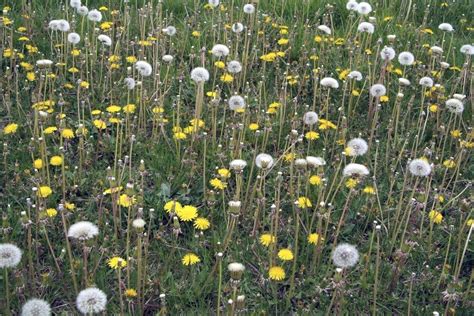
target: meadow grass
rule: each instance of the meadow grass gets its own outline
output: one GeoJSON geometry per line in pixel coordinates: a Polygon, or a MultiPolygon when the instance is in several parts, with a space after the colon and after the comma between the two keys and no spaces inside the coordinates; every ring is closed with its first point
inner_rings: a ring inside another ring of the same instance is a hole
{"type": "Polygon", "coordinates": [[[114,315],[234,315],[238,314],[303,315],[426,315],[431,314],[468,315],[473,307],[473,250],[470,241],[474,224],[472,193],[472,95],[473,9],[470,1],[375,1],[367,15],[346,9],[346,1],[226,0],[214,8],[205,1],[81,0],[83,5],[101,12],[100,22],[79,14],[69,1],[41,1],[5,0],[0,23],[0,138],[3,144],[0,174],[0,208],[2,212],[0,255],[0,309],[6,315],[22,314],[22,306],[35,297],[48,302],[54,314],[79,314],[82,290],[96,287],[108,296],[106,304],[95,291],[92,312],[114,315]],[[410,52],[415,61],[404,63],[401,52],[410,52]],[[394,49],[393,60],[381,54],[388,46],[394,49]],[[240,71],[229,69],[230,61],[239,61],[240,71]],[[77,44],[67,37],[73,32],[81,38],[77,44]],[[374,32],[357,30],[363,23],[374,32]],[[18,246],[22,253],[13,251],[7,244],[18,246]],[[378,95],[377,84],[386,90],[378,95]]]}

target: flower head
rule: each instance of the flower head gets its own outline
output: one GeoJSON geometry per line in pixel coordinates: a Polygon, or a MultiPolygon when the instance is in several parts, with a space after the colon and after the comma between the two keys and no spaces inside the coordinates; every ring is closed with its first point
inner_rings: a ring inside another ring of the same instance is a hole
{"type": "Polygon", "coordinates": [[[120,269],[125,267],[127,266],[127,262],[126,260],[116,256],[117,257],[112,257],[112,258],[108,260],[108,263],[109,267],[116,270],[116,269],[120,269]]]}
{"type": "Polygon", "coordinates": [[[98,314],[106,309],[107,301],[107,297],[105,293],[101,290],[97,288],[92,287],[83,290],[79,293],[76,299],[76,305],[79,311],[84,315],[89,314],[98,314]]]}
{"type": "Polygon", "coordinates": [[[191,72],[191,79],[197,83],[208,81],[210,76],[208,70],[202,67],[195,67],[191,72]]]}
{"type": "Polygon", "coordinates": [[[12,244],[8,243],[2,243],[4,244],[0,244],[0,268],[14,268],[20,263],[22,255],[22,251],[16,246],[12,244]]]}
{"type": "Polygon", "coordinates": [[[286,274],[283,268],[279,266],[274,266],[270,268],[268,272],[268,275],[271,280],[280,281],[286,278],[286,274]]]}
{"type": "Polygon", "coordinates": [[[368,169],[364,165],[355,163],[349,163],[343,170],[343,175],[346,176],[356,176],[360,177],[368,175],[370,173],[368,169]]]}
{"type": "Polygon", "coordinates": [[[74,238],[80,240],[86,240],[91,239],[98,235],[99,233],[98,227],[92,223],[87,221],[80,221],[70,226],[68,232],[68,237],[74,238]]]}
{"type": "Polygon", "coordinates": [[[344,243],[337,246],[334,250],[332,254],[332,259],[334,264],[338,267],[343,268],[347,268],[356,265],[359,259],[359,253],[357,249],[352,245],[344,243]]]}
{"type": "Polygon", "coordinates": [[[279,258],[284,261],[289,261],[293,260],[294,256],[292,251],[290,250],[292,249],[284,248],[280,250],[279,249],[278,256],[279,258]]]}
{"type": "Polygon", "coordinates": [[[410,173],[415,176],[419,176],[424,177],[428,176],[431,172],[431,167],[429,163],[424,159],[415,159],[411,161],[410,162],[408,166],[410,173]]]}
{"type": "Polygon", "coordinates": [[[22,309],[21,316],[47,316],[51,315],[51,308],[49,303],[44,300],[35,298],[31,299],[30,299],[23,305],[22,309]]]}
{"type": "Polygon", "coordinates": [[[199,257],[193,253],[187,253],[187,254],[183,256],[182,260],[182,264],[186,266],[193,265],[194,265],[200,262],[201,261],[199,257]]]}

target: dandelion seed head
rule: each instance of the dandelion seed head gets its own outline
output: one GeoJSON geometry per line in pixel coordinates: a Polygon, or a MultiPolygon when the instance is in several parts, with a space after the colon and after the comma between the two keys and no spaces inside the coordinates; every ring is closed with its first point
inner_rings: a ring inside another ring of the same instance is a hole
{"type": "Polygon", "coordinates": [[[242,66],[240,62],[239,61],[233,60],[228,63],[227,68],[229,72],[234,74],[242,71],[242,66]]]}
{"type": "Polygon", "coordinates": [[[240,96],[236,95],[231,97],[230,97],[228,101],[229,107],[231,110],[236,111],[240,110],[245,108],[246,104],[244,98],[240,96]]]}
{"type": "Polygon", "coordinates": [[[460,52],[466,55],[473,55],[474,53],[474,46],[473,46],[469,44],[464,44],[466,45],[462,45],[460,49],[460,52]]]}
{"type": "Polygon", "coordinates": [[[100,313],[106,309],[107,301],[107,297],[105,293],[101,290],[97,288],[88,288],[81,291],[78,295],[76,299],[76,305],[79,311],[83,314],[100,313]]]}
{"type": "Polygon", "coordinates": [[[308,125],[312,125],[316,124],[319,120],[318,114],[317,113],[313,111],[309,111],[304,114],[303,119],[304,123],[308,125]]]}
{"type": "Polygon", "coordinates": [[[271,168],[274,162],[272,157],[269,155],[265,153],[260,153],[262,154],[257,155],[255,159],[255,163],[258,168],[262,168],[264,169],[271,168]]]}
{"type": "Polygon", "coordinates": [[[15,245],[8,243],[2,243],[4,244],[0,244],[0,268],[14,268],[20,263],[22,255],[22,251],[15,245]]]}
{"type": "Polygon", "coordinates": [[[367,167],[361,164],[355,163],[348,163],[343,170],[343,175],[347,177],[348,176],[358,176],[360,177],[368,175],[370,173],[367,167]]]}
{"type": "Polygon", "coordinates": [[[464,110],[464,106],[462,101],[457,98],[450,98],[452,99],[448,99],[445,103],[448,110],[450,112],[454,114],[459,114],[463,112],[464,110]]]}
{"type": "Polygon", "coordinates": [[[336,89],[339,88],[339,84],[337,80],[333,78],[329,77],[324,77],[326,78],[321,79],[320,84],[325,87],[336,89]]]}
{"type": "Polygon", "coordinates": [[[408,166],[410,173],[415,176],[424,177],[428,176],[431,172],[431,167],[429,163],[424,159],[415,159],[411,161],[410,162],[408,166]]]}
{"type": "Polygon", "coordinates": [[[368,15],[371,11],[372,13],[372,7],[369,3],[365,2],[360,2],[357,7],[357,12],[362,15],[368,15]]]}
{"type": "Polygon", "coordinates": [[[349,156],[359,156],[363,155],[367,152],[368,148],[368,144],[367,143],[364,139],[360,138],[355,138],[353,139],[352,139],[348,142],[347,147],[350,148],[349,152],[349,156]]]}
{"type": "Polygon", "coordinates": [[[230,51],[228,47],[226,45],[220,44],[216,44],[212,47],[211,52],[215,57],[221,58],[219,57],[224,57],[228,55],[230,51]]]}
{"type": "Polygon", "coordinates": [[[413,64],[415,60],[414,56],[412,53],[405,51],[406,52],[401,52],[398,56],[398,60],[401,65],[408,66],[413,64]]]}
{"type": "Polygon", "coordinates": [[[68,42],[72,43],[74,45],[79,43],[81,39],[80,35],[76,33],[72,32],[73,33],[69,33],[67,38],[68,40],[68,42]]]}
{"type": "Polygon", "coordinates": [[[100,34],[102,35],[99,35],[97,39],[104,45],[106,46],[110,46],[112,45],[112,41],[110,37],[104,34],[100,34]]]}
{"type": "Polygon", "coordinates": [[[370,90],[370,94],[374,97],[380,97],[385,95],[386,93],[386,89],[384,85],[382,84],[375,84],[371,86],[370,90]]]}
{"type": "Polygon", "coordinates": [[[151,75],[153,71],[152,67],[148,62],[144,61],[137,61],[135,64],[135,68],[139,73],[142,76],[146,77],[151,75]]]}
{"type": "Polygon", "coordinates": [[[355,246],[345,243],[344,243],[337,246],[334,250],[332,254],[332,258],[333,262],[337,267],[342,268],[347,268],[355,266],[359,260],[359,253],[355,246]]]}
{"type": "Polygon", "coordinates": [[[51,315],[51,308],[49,303],[44,300],[40,299],[32,298],[34,299],[30,299],[22,306],[21,316],[47,316],[51,315]]]}
{"type": "Polygon", "coordinates": [[[93,238],[99,234],[99,231],[97,226],[90,222],[86,221],[80,221],[70,226],[68,232],[68,237],[69,237],[80,240],[88,240],[93,238]]]}
{"type": "Polygon", "coordinates": [[[358,28],[357,28],[359,32],[363,32],[371,34],[374,32],[375,28],[373,24],[368,22],[361,22],[358,26],[358,28]]]}
{"type": "Polygon", "coordinates": [[[331,30],[328,26],[324,25],[320,25],[316,28],[319,30],[323,32],[328,35],[330,35],[331,34],[331,30]]]}
{"type": "Polygon", "coordinates": [[[442,31],[449,32],[453,32],[454,30],[453,26],[451,24],[447,23],[442,23],[437,27],[442,31]]]}
{"type": "Polygon", "coordinates": [[[70,0],[70,5],[71,7],[76,9],[80,7],[81,5],[81,0],[70,0]]]}
{"type": "Polygon", "coordinates": [[[102,20],[102,16],[101,12],[95,9],[88,11],[88,19],[93,22],[100,22],[102,20]]]}
{"type": "Polygon", "coordinates": [[[361,72],[357,71],[351,71],[348,75],[347,77],[351,79],[355,79],[357,81],[361,81],[363,78],[363,76],[361,72]]]}
{"type": "Polygon", "coordinates": [[[245,4],[247,5],[244,5],[243,9],[244,13],[249,14],[253,14],[255,12],[255,8],[254,5],[250,4],[245,4]]]}
{"type": "Polygon", "coordinates": [[[195,67],[191,72],[191,79],[197,83],[208,81],[210,76],[208,70],[202,67],[195,67]]]}

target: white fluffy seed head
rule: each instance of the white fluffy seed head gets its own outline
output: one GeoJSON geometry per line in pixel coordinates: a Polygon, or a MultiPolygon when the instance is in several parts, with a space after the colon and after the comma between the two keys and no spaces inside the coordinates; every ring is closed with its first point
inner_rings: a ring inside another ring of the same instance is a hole
{"type": "Polygon", "coordinates": [[[425,177],[429,175],[431,172],[431,167],[429,163],[426,160],[422,159],[415,159],[411,161],[410,162],[408,166],[410,173],[415,176],[425,177]]]}
{"type": "Polygon", "coordinates": [[[258,168],[261,168],[266,169],[272,167],[273,163],[274,163],[273,158],[269,155],[265,153],[260,153],[262,154],[257,155],[255,159],[255,163],[258,168]]]}
{"type": "Polygon", "coordinates": [[[328,26],[324,25],[320,25],[316,28],[319,30],[323,32],[328,35],[330,35],[331,34],[331,30],[328,26]]]}
{"type": "Polygon", "coordinates": [[[358,11],[358,7],[359,7],[358,3],[354,0],[349,0],[346,5],[346,9],[350,11],[358,11]]]}
{"type": "Polygon", "coordinates": [[[382,59],[385,60],[393,60],[396,54],[394,49],[391,47],[386,46],[381,50],[380,54],[382,59]]]}
{"type": "Polygon", "coordinates": [[[450,32],[454,31],[454,29],[452,25],[448,23],[441,23],[438,27],[441,31],[450,32]]]}
{"type": "Polygon", "coordinates": [[[78,44],[79,43],[81,38],[80,35],[74,32],[70,33],[69,33],[67,38],[70,43],[74,45],[78,44]]]}
{"type": "Polygon", "coordinates": [[[247,165],[247,162],[245,160],[239,159],[235,159],[231,161],[229,165],[232,170],[240,171],[244,169],[247,165]]]}
{"type": "Polygon", "coordinates": [[[242,71],[242,66],[240,62],[239,61],[233,60],[228,63],[227,68],[229,72],[234,74],[242,71]]]}
{"type": "Polygon", "coordinates": [[[372,7],[369,3],[365,2],[361,2],[358,4],[357,11],[358,13],[362,15],[367,15],[372,11],[372,7]]]}
{"type": "Polygon", "coordinates": [[[242,264],[237,262],[233,262],[228,265],[228,270],[231,272],[243,272],[245,270],[245,266],[242,264]]]}
{"type": "Polygon", "coordinates": [[[22,306],[21,316],[47,316],[51,315],[51,308],[49,303],[41,299],[40,299],[32,298],[34,299],[30,299],[22,306]]]}
{"type": "Polygon", "coordinates": [[[79,15],[84,16],[88,15],[89,11],[87,7],[86,6],[82,6],[78,8],[77,7],[76,11],[79,15]]]}
{"type": "Polygon", "coordinates": [[[127,89],[132,90],[133,90],[136,84],[135,80],[134,79],[129,77],[124,79],[124,83],[127,87],[127,89]]]}
{"type": "Polygon", "coordinates": [[[343,170],[343,176],[355,176],[362,177],[368,175],[370,173],[367,167],[361,164],[355,163],[348,163],[343,170]]]}
{"type": "Polygon", "coordinates": [[[235,33],[241,33],[244,29],[244,27],[242,23],[238,22],[232,25],[232,31],[235,33]]]}
{"type": "Polygon", "coordinates": [[[345,243],[344,243],[337,246],[334,250],[332,254],[332,258],[333,262],[337,267],[342,268],[347,268],[355,266],[359,260],[359,253],[355,246],[345,243]]]}
{"type": "Polygon", "coordinates": [[[153,71],[152,67],[148,62],[144,61],[137,61],[135,64],[135,68],[139,73],[142,76],[146,77],[151,75],[153,71]]]}
{"type": "Polygon", "coordinates": [[[244,98],[240,96],[236,95],[231,97],[228,99],[229,108],[234,111],[240,110],[245,108],[246,104],[244,98]]]}
{"type": "Polygon", "coordinates": [[[99,233],[98,227],[92,223],[87,221],[80,221],[70,226],[68,232],[68,237],[69,237],[80,240],[86,240],[91,239],[98,235],[99,233]]]}
{"type": "Polygon", "coordinates": [[[371,34],[374,32],[375,28],[373,24],[368,22],[361,22],[358,26],[358,30],[359,32],[363,32],[371,34]]]}
{"type": "Polygon", "coordinates": [[[357,81],[361,81],[363,78],[363,76],[361,72],[357,71],[351,71],[348,75],[347,77],[351,79],[355,79],[357,81]]]}
{"type": "Polygon", "coordinates": [[[2,243],[4,244],[0,244],[0,269],[3,268],[14,268],[20,263],[22,255],[22,251],[15,245],[8,243],[2,243]]]}
{"type": "Polygon", "coordinates": [[[371,86],[370,90],[370,94],[375,97],[380,97],[385,95],[386,93],[386,89],[384,85],[382,84],[375,84],[371,86]]]}
{"type": "Polygon", "coordinates": [[[215,57],[221,58],[219,57],[224,57],[228,55],[230,51],[228,47],[226,45],[220,44],[216,44],[212,47],[211,52],[215,57]]]}
{"type": "Polygon", "coordinates": [[[163,61],[167,63],[169,63],[173,61],[174,57],[172,55],[166,54],[168,55],[164,55],[162,58],[163,61]]]}
{"type": "Polygon", "coordinates": [[[145,226],[146,222],[142,218],[138,218],[134,220],[133,219],[132,226],[137,229],[141,229],[145,226]]]}
{"type": "Polygon", "coordinates": [[[220,4],[220,0],[209,0],[208,3],[211,7],[216,7],[220,4]]]}
{"type": "Polygon", "coordinates": [[[398,57],[398,60],[401,65],[406,65],[408,66],[413,64],[415,60],[414,56],[412,53],[408,52],[404,51],[406,52],[401,52],[398,57]]]}
{"type": "Polygon", "coordinates": [[[168,26],[162,30],[163,32],[169,36],[173,36],[177,33],[177,29],[173,26],[168,26]]]}
{"type": "Polygon", "coordinates": [[[419,84],[424,87],[431,88],[433,85],[434,84],[433,79],[432,79],[429,77],[423,77],[419,80],[419,84]]]}
{"type": "Polygon", "coordinates": [[[70,5],[71,7],[76,9],[80,7],[81,5],[81,0],[70,0],[70,5]]]}
{"type": "Polygon", "coordinates": [[[460,52],[466,55],[473,55],[474,53],[474,46],[473,46],[469,44],[464,44],[466,45],[462,45],[460,49],[460,52]]]}
{"type": "Polygon", "coordinates": [[[195,67],[191,72],[191,79],[196,82],[198,83],[208,81],[210,76],[208,70],[202,67],[195,67]]]}
{"type": "Polygon", "coordinates": [[[347,147],[350,148],[349,155],[350,156],[359,156],[363,155],[367,152],[368,148],[368,144],[367,143],[364,139],[360,138],[355,138],[353,139],[352,139],[348,142],[347,147]]]}
{"type": "Polygon", "coordinates": [[[337,80],[333,78],[329,77],[324,77],[320,82],[321,85],[325,87],[336,89],[339,87],[339,84],[337,80]]]}
{"type": "Polygon", "coordinates": [[[448,111],[454,114],[459,114],[463,112],[464,110],[464,106],[462,101],[456,98],[450,98],[452,99],[448,99],[445,104],[446,104],[446,109],[447,107],[448,111]]]}
{"type": "Polygon", "coordinates": [[[102,34],[98,36],[98,40],[104,45],[106,46],[110,46],[112,45],[112,41],[110,37],[104,34],[102,34]]]}
{"type": "Polygon", "coordinates": [[[320,167],[326,165],[326,161],[321,157],[307,156],[306,159],[308,165],[312,167],[320,167]]]}
{"type": "Polygon", "coordinates": [[[304,123],[308,125],[312,125],[316,124],[319,120],[318,114],[316,112],[312,111],[309,111],[304,114],[303,119],[304,123]]]}
{"type": "Polygon", "coordinates": [[[94,9],[88,12],[88,19],[93,22],[100,22],[102,20],[102,16],[101,12],[95,9],[94,9]]]}
{"type": "Polygon", "coordinates": [[[250,4],[246,4],[245,6],[244,4],[243,11],[247,14],[253,14],[255,12],[255,8],[254,5],[250,4]]]}
{"type": "Polygon", "coordinates": [[[107,301],[107,297],[105,293],[101,290],[97,288],[88,288],[81,291],[78,295],[76,299],[76,304],[79,311],[83,314],[96,314],[101,312],[106,309],[107,301]]]}
{"type": "Polygon", "coordinates": [[[59,20],[58,21],[57,27],[59,31],[64,32],[68,32],[70,29],[70,25],[68,21],[63,19],[59,20]]]}

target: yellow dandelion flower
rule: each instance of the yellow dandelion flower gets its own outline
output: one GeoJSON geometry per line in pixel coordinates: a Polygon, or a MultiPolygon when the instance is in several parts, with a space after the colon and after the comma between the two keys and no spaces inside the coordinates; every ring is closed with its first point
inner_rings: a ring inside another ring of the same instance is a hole
{"type": "Polygon", "coordinates": [[[97,119],[93,121],[94,126],[98,129],[105,129],[106,127],[106,122],[100,119],[97,119]]]}
{"type": "Polygon", "coordinates": [[[36,159],[35,161],[34,159],[33,166],[36,169],[41,169],[43,167],[43,163],[42,159],[36,159]]]}
{"type": "Polygon", "coordinates": [[[28,72],[26,76],[27,80],[30,81],[30,82],[35,80],[36,78],[35,73],[33,72],[28,72]]]}
{"type": "Polygon", "coordinates": [[[123,195],[120,195],[119,199],[117,202],[120,206],[125,207],[129,207],[135,203],[136,201],[135,197],[131,196],[131,197],[126,194],[121,194],[123,195]]]}
{"type": "Polygon", "coordinates": [[[116,113],[121,111],[121,107],[117,105],[111,105],[106,108],[106,110],[107,112],[112,113],[116,113]]]}
{"type": "Polygon", "coordinates": [[[457,138],[461,137],[462,134],[461,131],[456,129],[457,130],[452,130],[450,133],[450,134],[453,138],[457,138]]]}
{"type": "Polygon", "coordinates": [[[346,181],[345,186],[350,189],[352,189],[356,187],[358,183],[358,180],[351,178],[346,181]]]}
{"type": "Polygon", "coordinates": [[[136,109],[136,105],[134,104],[128,104],[124,106],[123,105],[122,109],[124,112],[125,113],[129,114],[134,113],[136,109]]]}
{"type": "Polygon", "coordinates": [[[58,166],[62,165],[63,161],[62,157],[60,156],[52,156],[50,159],[50,164],[53,166],[58,166]]]}
{"type": "Polygon", "coordinates": [[[198,211],[196,207],[191,205],[186,205],[176,211],[178,212],[176,213],[179,219],[183,221],[191,221],[198,217],[198,211]]]}
{"type": "Polygon", "coordinates": [[[450,159],[443,161],[443,166],[447,168],[448,169],[454,168],[456,165],[455,161],[451,159],[450,159]]]}
{"type": "Polygon", "coordinates": [[[303,209],[306,208],[312,207],[312,203],[309,198],[305,197],[299,197],[297,201],[297,203],[298,207],[303,209]]]}
{"type": "Polygon", "coordinates": [[[266,247],[270,246],[270,245],[275,243],[276,241],[276,237],[270,234],[266,233],[267,234],[262,234],[259,239],[260,244],[266,247]]]}
{"type": "Polygon", "coordinates": [[[52,126],[45,128],[43,131],[44,134],[51,134],[55,132],[56,130],[57,132],[57,127],[53,126],[52,126]]]}
{"type": "Polygon", "coordinates": [[[249,128],[251,131],[255,131],[259,129],[259,125],[256,123],[251,123],[250,125],[249,123],[249,128]]]}
{"type": "Polygon", "coordinates": [[[176,213],[182,209],[182,206],[180,202],[176,201],[168,201],[164,206],[164,210],[168,213],[176,213]]]}
{"type": "Polygon", "coordinates": [[[193,226],[197,229],[203,231],[209,229],[210,225],[210,223],[208,219],[201,217],[195,218],[193,226]]]}
{"type": "Polygon", "coordinates": [[[127,266],[127,262],[125,259],[115,256],[117,257],[112,257],[112,258],[108,260],[108,263],[109,267],[116,270],[117,269],[121,269],[127,266]]]}
{"type": "Polygon", "coordinates": [[[217,190],[224,190],[227,186],[227,184],[219,179],[218,178],[214,178],[209,181],[209,182],[212,187],[217,190]]]}
{"type": "Polygon", "coordinates": [[[174,134],[174,138],[177,140],[181,140],[186,139],[187,136],[186,135],[184,132],[175,132],[174,134]]]}
{"type": "Polygon", "coordinates": [[[283,248],[278,252],[278,256],[281,260],[285,261],[289,261],[293,260],[294,256],[291,250],[287,248],[283,248]]]}
{"type": "Polygon", "coordinates": [[[268,275],[271,280],[280,281],[286,278],[286,274],[283,268],[279,266],[274,266],[270,268],[268,272],[268,275]]]}
{"type": "Polygon", "coordinates": [[[435,223],[437,224],[441,223],[443,219],[443,215],[439,212],[435,210],[431,210],[433,211],[430,211],[428,216],[429,216],[430,221],[435,223]]]}
{"type": "Polygon", "coordinates": [[[187,253],[187,254],[183,256],[182,260],[182,264],[186,266],[193,265],[194,265],[200,262],[201,260],[196,254],[192,253],[187,253]]]}
{"type": "Polygon", "coordinates": [[[233,81],[233,76],[227,73],[225,74],[223,74],[220,78],[221,81],[225,83],[229,83],[233,81]]]}
{"type": "Polygon", "coordinates": [[[61,135],[63,138],[70,139],[74,138],[74,132],[73,130],[69,128],[66,128],[61,131],[61,135]]]}
{"type": "Polygon", "coordinates": [[[48,196],[52,194],[52,189],[48,186],[40,186],[37,192],[38,196],[43,198],[47,198],[48,196]]]}
{"type": "Polygon", "coordinates": [[[16,133],[17,130],[19,125],[15,123],[11,123],[7,125],[3,128],[4,134],[12,134],[16,133]]]}
{"type": "Polygon", "coordinates": [[[320,238],[319,234],[315,233],[312,233],[308,235],[307,240],[309,244],[313,244],[315,245],[319,242],[320,238]]]}
{"type": "Polygon", "coordinates": [[[124,295],[128,298],[134,298],[138,296],[136,295],[138,295],[136,290],[132,288],[129,288],[125,290],[124,295]]]}
{"type": "Polygon", "coordinates": [[[375,191],[374,187],[370,186],[366,186],[363,190],[364,193],[372,195],[375,195],[375,191]]]}
{"type": "Polygon", "coordinates": [[[305,138],[309,140],[315,140],[320,138],[320,137],[319,133],[318,133],[314,131],[309,131],[305,134],[305,138]]]}
{"type": "Polygon", "coordinates": [[[309,178],[309,182],[311,185],[315,185],[317,186],[321,185],[322,181],[321,177],[317,175],[314,175],[309,178]]]}

